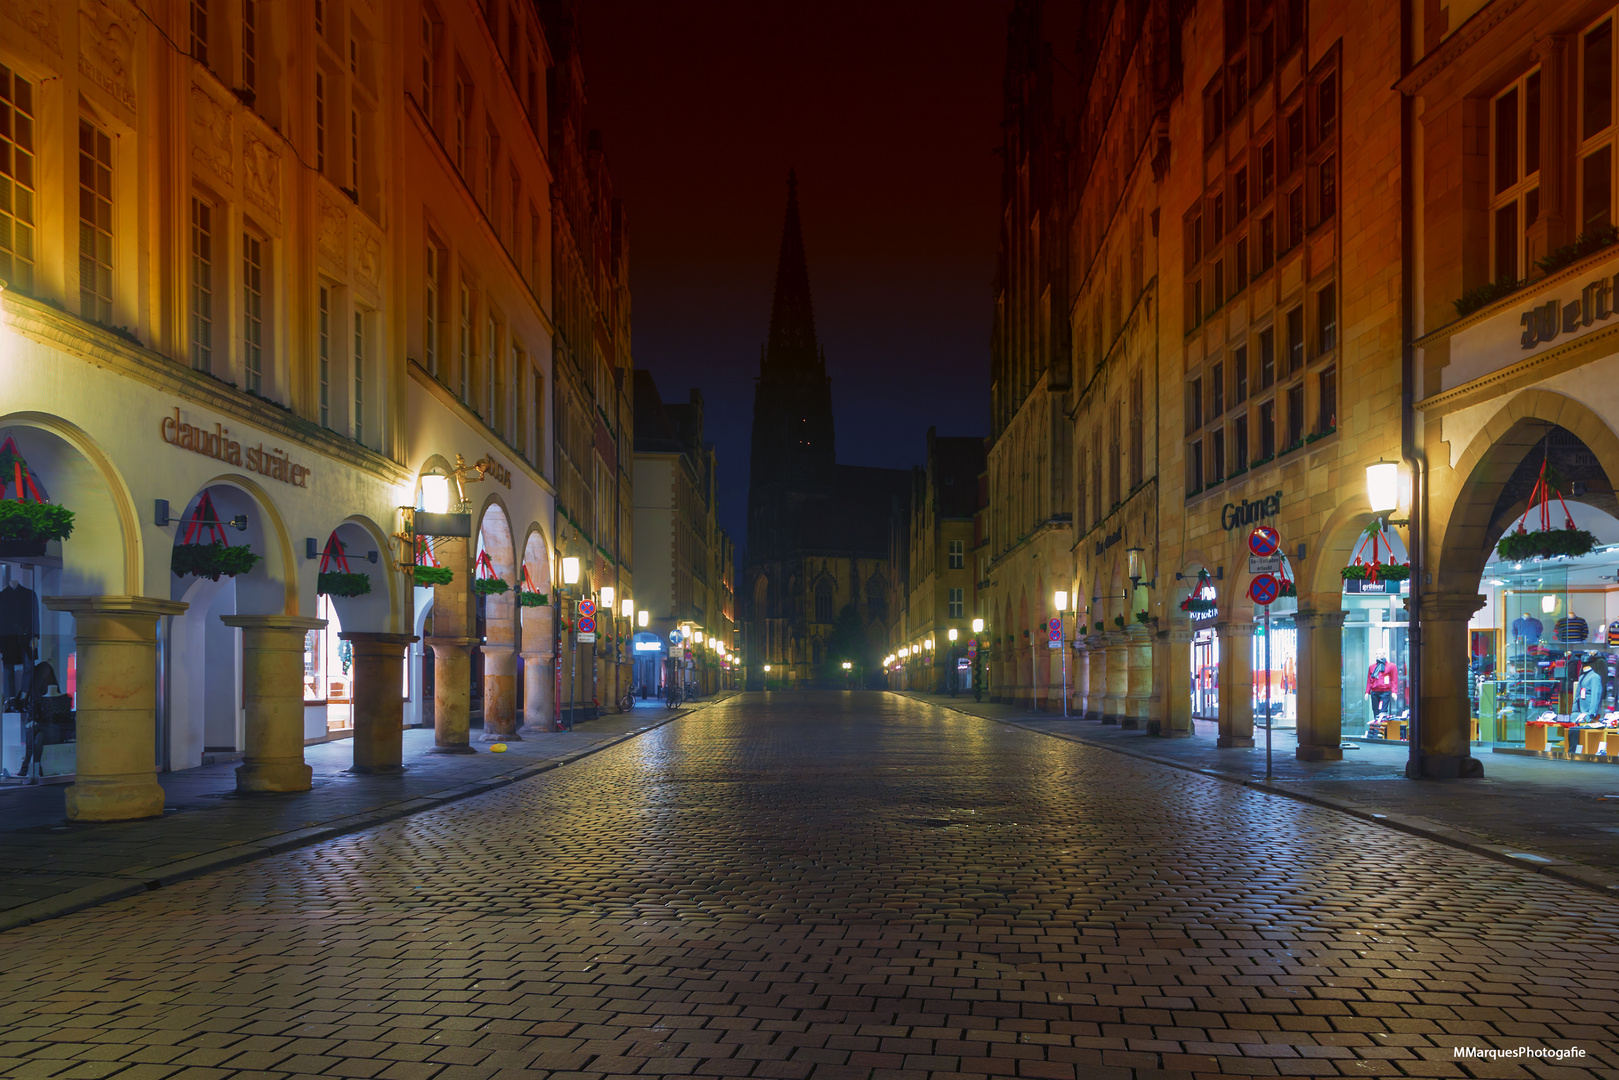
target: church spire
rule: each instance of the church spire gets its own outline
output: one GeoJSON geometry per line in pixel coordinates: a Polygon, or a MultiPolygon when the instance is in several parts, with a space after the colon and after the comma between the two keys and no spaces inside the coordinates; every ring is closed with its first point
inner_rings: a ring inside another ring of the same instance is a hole
{"type": "Polygon", "coordinates": [[[774,298],[764,366],[784,370],[816,370],[820,360],[798,203],[796,173],[790,169],[788,179],[788,198],[779,256],[774,298]]]}

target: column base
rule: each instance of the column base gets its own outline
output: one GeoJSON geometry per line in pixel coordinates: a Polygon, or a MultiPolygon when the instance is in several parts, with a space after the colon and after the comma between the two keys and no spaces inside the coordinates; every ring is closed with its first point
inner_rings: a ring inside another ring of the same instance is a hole
{"type": "Polygon", "coordinates": [[[343,772],[356,775],[398,775],[404,773],[410,767],[402,765],[364,766],[355,765],[343,772]]]}
{"type": "Polygon", "coordinates": [[[1422,754],[1417,761],[1406,763],[1406,777],[1414,779],[1442,779],[1483,778],[1484,771],[1481,761],[1468,755],[1422,754]]]}
{"type": "Polygon", "coordinates": [[[486,732],[480,734],[477,741],[490,743],[503,742],[523,741],[520,731],[509,734],[490,733],[486,732]]]}
{"type": "Polygon", "coordinates": [[[1194,732],[1184,730],[1166,729],[1161,729],[1155,732],[1150,733],[1157,737],[1170,739],[1190,738],[1194,732]]]}
{"type": "Polygon", "coordinates": [[[1122,718],[1119,722],[1121,729],[1138,730],[1142,727],[1140,718],[1127,716],[1122,718]]]}
{"type": "Polygon", "coordinates": [[[1343,752],[1340,746],[1297,746],[1296,751],[1297,760],[1314,761],[1343,761],[1343,752]]]}
{"type": "Polygon", "coordinates": [[[300,761],[284,761],[280,762],[244,762],[236,771],[236,788],[239,793],[260,792],[297,792],[312,790],[312,767],[300,761]]]}
{"type": "Polygon", "coordinates": [[[435,745],[426,752],[434,755],[452,755],[473,754],[479,752],[469,744],[459,744],[457,745],[435,745]]]}
{"type": "Polygon", "coordinates": [[[67,819],[71,821],[119,821],[161,816],[166,795],[152,773],[128,778],[98,778],[79,781],[67,787],[65,794],[67,819]]]}
{"type": "Polygon", "coordinates": [[[1101,723],[1108,725],[1117,725],[1121,723],[1121,718],[1115,715],[1105,713],[1101,715],[1101,723]]]}
{"type": "Polygon", "coordinates": [[[1227,736],[1222,735],[1217,738],[1216,746],[1220,748],[1254,748],[1255,740],[1251,737],[1227,736]]]}
{"type": "Polygon", "coordinates": [[[529,724],[525,724],[519,728],[519,735],[526,736],[533,736],[553,732],[552,728],[545,725],[529,724]]]}

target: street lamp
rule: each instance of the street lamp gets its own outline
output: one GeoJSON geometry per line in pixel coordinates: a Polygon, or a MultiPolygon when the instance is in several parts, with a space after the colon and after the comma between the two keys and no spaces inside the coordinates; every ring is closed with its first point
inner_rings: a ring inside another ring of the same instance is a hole
{"type": "Polygon", "coordinates": [[[610,613],[615,603],[615,598],[616,592],[613,586],[602,586],[599,591],[601,603],[610,613]]]}
{"type": "Polygon", "coordinates": [[[578,583],[580,575],[580,561],[577,557],[570,556],[562,558],[562,576],[563,584],[571,586],[578,583]]]}
{"type": "Polygon", "coordinates": [[[635,609],[633,600],[627,597],[621,601],[621,617],[627,620],[633,619],[635,615],[635,609]]]}
{"type": "Polygon", "coordinates": [[[450,486],[450,477],[438,474],[428,474],[421,477],[423,511],[442,515],[449,512],[450,504],[449,490],[450,486]]]}
{"type": "Polygon", "coordinates": [[[637,613],[637,625],[642,628],[648,627],[649,623],[649,611],[642,609],[637,613]]]}
{"type": "MultiPolygon", "coordinates": [[[[1068,717],[1067,674],[1067,667],[1066,663],[1067,655],[1066,634],[1064,630],[1060,632],[1059,643],[1062,655],[1062,687],[1063,717],[1068,717]]],[[[1066,591],[1057,590],[1054,597],[1055,604],[1060,616],[1067,611],[1069,595],[1066,591]]],[[[1066,625],[1059,617],[1059,625],[1066,625]]]]}
{"type": "Polygon", "coordinates": [[[1397,463],[1380,460],[1366,467],[1366,480],[1368,501],[1374,514],[1394,511],[1398,505],[1399,467],[1397,463]]]}
{"type": "Polygon", "coordinates": [[[1068,605],[1068,592],[1059,590],[1055,592],[1054,598],[1057,611],[1062,612],[1066,612],[1068,605]]]}
{"type": "Polygon", "coordinates": [[[981,618],[974,618],[972,621],[972,630],[975,635],[980,634],[984,628],[984,620],[981,618]]]}
{"type": "Polygon", "coordinates": [[[955,628],[949,628],[947,633],[948,641],[955,642],[958,638],[958,630],[955,628]]]}

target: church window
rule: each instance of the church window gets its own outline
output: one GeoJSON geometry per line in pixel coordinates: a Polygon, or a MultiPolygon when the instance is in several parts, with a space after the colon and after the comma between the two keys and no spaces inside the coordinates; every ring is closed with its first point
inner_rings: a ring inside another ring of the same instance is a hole
{"type": "Polygon", "coordinates": [[[833,591],[830,582],[823,581],[817,584],[815,591],[815,618],[817,622],[830,623],[833,619],[833,591]]]}

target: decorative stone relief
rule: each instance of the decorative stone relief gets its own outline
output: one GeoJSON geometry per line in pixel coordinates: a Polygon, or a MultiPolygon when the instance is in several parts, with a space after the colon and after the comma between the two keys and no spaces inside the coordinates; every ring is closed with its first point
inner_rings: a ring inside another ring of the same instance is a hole
{"type": "Polygon", "coordinates": [[[356,225],[353,234],[354,250],[356,254],[356,273],[361,280],[375,289],[379,283],[381,255],[380,241],[368,232],[356,225]]]}
{"type": "Polygon", "coordinates": [[[34,36],[56,54],[61,55],[60,34],[52,0],[0,0],[0,13],[34,36]]]}
{"type": "Polygon", "coordinates": [[[121,0],[116,5],[110,0],[80,0],[78,12],[80,37],[79,72],[131,110],[135,107],[132,66],[134,41],[133,14],[121,0]]]}
{"type": "Polygon", "coordinates": [[[280,169],[281,160],[277,152],[250,131],[244,138],[244,191],[248,199],[279,219],[280,215],[279,191],[280,169]]]}
{"type": "Polygon", "coordinates": [[[342,269],[346,266],[345,249],[345,214],[341,208],[322,195],[319,199],[317,233],[317,245],[319,254],[337,269],[342,269]]]}
{"type": "Polygon", "coordinates": [[[206,166],[228,183],[233,181],[231,125],[230,111],[199,86],[193,85],[190,92],[192,121],[191,126],[192,156],[195,161],[206,166]]]}

